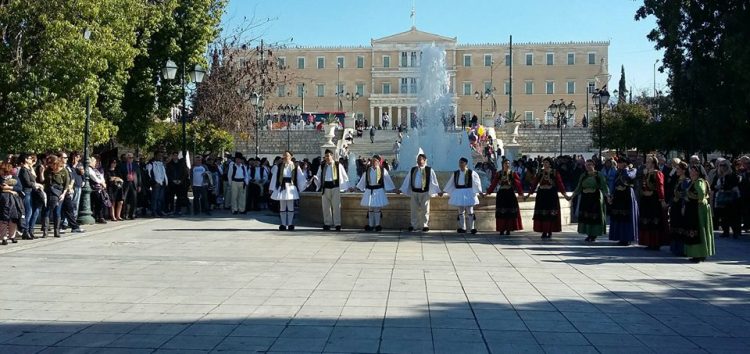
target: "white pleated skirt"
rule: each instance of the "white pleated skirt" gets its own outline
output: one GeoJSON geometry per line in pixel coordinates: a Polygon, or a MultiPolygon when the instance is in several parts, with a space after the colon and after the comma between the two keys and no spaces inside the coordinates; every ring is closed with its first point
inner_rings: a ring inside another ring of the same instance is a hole
{"type": "Polygon", "coordinates": [[[363,192],[363,196],[361,202],[361,206],[371,208],[381,208],[388,205],[388,200],[384,189],[379,189],[373,190],[367,189],[363,192]]]}
{"type": "Polygon", "coordinates": [[[271,198],[278,201],[299,200],[299,193],[297,187],[290,183],[286,183],[286,188],[278,189],[274,189],[271,198]]]}
{"type": "Polygon", "coordinates": [[[468,188],[464,189],[456,189],[450,193],[449,198],[448,204],[451,206],[460,207],[465,207],[474,206],[479,204],[479,200],[473,188],[468,188]]]}

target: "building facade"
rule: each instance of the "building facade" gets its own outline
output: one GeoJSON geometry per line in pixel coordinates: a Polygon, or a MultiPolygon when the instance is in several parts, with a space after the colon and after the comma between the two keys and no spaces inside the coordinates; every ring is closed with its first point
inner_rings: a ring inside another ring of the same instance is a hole
{"type": "Polygon", "coordinates": [[[503,113],[508,117],[510,95],[512,89],[512,109],[519,120],[532,124],[552,124],[553,120],[547,109],[553,100],[574,101],[577,107],[575,124],[579,126],[588,106],[594,111],[586,88],[597,88],[606,84],[608,42],[513,43],[511,56],[509,43],[459,44],[457,39],[424,32],[413,27],[408,31],[371,41],[370,46],[346,47],[299,47],[276,50],[277,59],[297,82],[279,86],[272,100],[284,104],[304,104],[303,110],[307,112],[337,111],[342,110],[376,126],[380,126],[382,114],[388,113],[392,124],[408,123],[407,118],[416,111],[419,74],[420,48],[433,44],[445,48],[447,69],[449,74],[456,118],[462,115],[488,117],[503,113]],[[479,100],[474,93],[486,93],[486,99],[479,100]]]}

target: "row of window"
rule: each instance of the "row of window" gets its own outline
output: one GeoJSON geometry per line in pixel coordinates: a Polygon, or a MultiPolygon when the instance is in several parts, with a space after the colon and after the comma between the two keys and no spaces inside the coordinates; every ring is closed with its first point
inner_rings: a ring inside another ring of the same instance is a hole
{"type": "MultiPolygon", "coordinates": [[[[418,89],[418,79],[414,78],[400,78],[399,92],[405,94],[416,94],[418,89]]],[[[523,82],[524,94],[531,95],[535,93],[535,86],[533,80],[528,80],[523,82]]],[[[556,94],[556,88],[555,81],[545,81],[545,94],[556,94]]],[[[474,95],[474,89],[471,82],[464,82],[463,87],[462,94],[466,96],[474,95]]],[[[576,81],[566,81],[565,94],[576,94],[576,81]]],[[[284,97],[292,94],[287,91],[286,85],[279,85],[277,91],[278,97],[284,97]]],[[[316,84],[316,97],[325,97],[325,84],[316,84]]],[[[391,83],[382,83],[382,94],[392,94],[391,83]]],[[[362,96],[365,94],[365,84],[355,84],[355,92],[362,96]]],[[[510,92],[510,82],[505,80],[503,93],[508,96],[510,92]]],[[[304,89],[303,84],[297,84],[297,96],[302,98],[304,89]]],[[[339,84],[337,91],[333,93],[334,97],[337,93],[346,94],[344,84],[339,84]]],[[[491,89],[491,82],[485,80],[484,85],[484,92],[489,92],[491,89]]],[[[587,82],[589,92],[593,92],[595,85],[593,81],[587,82]]]]}
{"type": "MultiPolygon", "coordinates": [[[[472,54],[463,54],[463,67],[472,67],[472,54]]],[[[555,53],[545,53],[546,65],[555,65],[555,53]]],[[[525,65],[530,66],[534,65],[534,53],[525,53],[525,65]]],[[[484,54],[484,66],[492,66],[494,63],[493,54],[484,54]]],[[[576,53],[567,53],[567,65],[576,65],[576,53]]],[[[594,52],[587,53],[588,64],[592,65],[596,64],[596,53],[594,52]]],[[[505,54],[505,65],[510,67],[510,54],[505,54]]]]}
{"type": "MultiPolygon", "coordinates": [[[[417,51],[407,52],[401,52],[399,67],[413,67],[418,66],[421,55],[417,51]]],[[[545,53],[546,65],[550,66],[555,64],[555,53],[545,53]]],[[[463,59],[463,67],[472,67],[472,54],[464,54],[463,59]]],[[[534,65],[534,53],[525,53],[525,65],[530,66],[534,65]]],[[[484,54],[484,66],[492,66],[494,63],[493,54],[484,54]]],[[[567,65],[576,65],[576,53],[567,53],[567,65]]],[[[306,69],[306,57],[297,57],[297,69],[306,69]]],[[[316,58],[317,60],[317,69],[324,69],[326,64],[324,56],[320,56],[316,58]]],[[[587,53],[588,64],[592,65],[596,64],[596,52],[587,53]]],[[[356,68],[364,68],[365,56],[357,56],[356,61],[356,68]]],[[[345,68],[345,56],[336,57],[337,67],[341,68],[345,68]]],[[[383,68],[390,68],[390,56],[384,54],[383,59],[383,68]]],[[[278,57],[278,65],[282,67],[286,67],[286,57],[278,57]]],[[[505,54],[505,65],[510,66],[510,54],[505,54]]]]}
{"type": "MultiPolygon", "coordinates": [[[[279,85],[277,88],[277,97],[285,97],[291,95],[291,92],[287,91],[286,85],[279,85]]],[[[316,84],[316,97],[324,97],[326,92],[325,84],[316,84]]],[[[304,84],[297,84],[297,88],[296,92],[297,97],[301,97],[308,93],[303,85],[304,84]]],[[[355,93],[357,93],[361,96],[364,96],[365,92],[365,84],[355,84],[355,93]]],[[[347,93],[345,90],[345,85],[340,83],[337,87],[337,91],[332,93],[335,96],[337,92],[343,95],[347,93]]],[[[388,89],[390,92],[390,84],[388,84],[388,89]]]]}
{"type": "MultiPolygon", "coordinates": [[[[306,57],[297,57],[297,69],[306,69],[306,57]]],[[[319,56],[321,57],[317,57],[317,69],[325,69],[325,57],[319,56]]],[[[341,68],[345,68],[345,57],[340,56],[336,58],[337,67],[341,68]]],[[[364,68],[364,56],[357,56],[356,61],[356,68],[364,68]]],[[[286,57],[278,57],[277,62],[280,67],[287,67],[286,61],[286,57]]]]}
{"type": "MultiPolygon", "coordinates": [[[[530,80],[526,80],[524,83],[524,94],[530,95],[535,93],[535,88],[534,81],[530,80]]],[[[555,81],[545,81],[545,94],[555,94],[556,92],[555,81]]],[[[566,81],[566,88],[565,92],[568,94],[576,94],[576,81],[566,81]]],[[[471,82],[463,82],[463,95],[473,95],[475,91],[473,89],[471,82]]],[[[510,81],[504,81],[504,94],[509,96],[510,90],[510,81]]],[[[485,80],[484,85],[484,92],[487,92],[491,90],[491,82],[485,80]]],[[[587,83],[590,93],[594,90],[595,84],[592,80],[587,83]]]]}

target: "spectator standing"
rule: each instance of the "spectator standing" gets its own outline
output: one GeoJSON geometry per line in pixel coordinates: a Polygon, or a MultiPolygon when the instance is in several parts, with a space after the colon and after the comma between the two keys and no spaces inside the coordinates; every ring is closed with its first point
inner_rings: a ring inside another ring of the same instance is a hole
{"type": "Polygon", "coordinates": [[[132,153],[127,153],[125,162],[121,166],[119,170],[119,176],[123,181],[123,196],[124,202],[123,211],[128,220],[134,220],[136,217],[136,210],[138,206],[138,194],[141,190],[141,173],[140,168],[134,160],[134,157],[132,153]]]}
{"type": "Polygon", "coordinates": [[[163,155],[160,151],[156,151],[153,158],[146,166],[146,170],[150,178],[151,184],[151,211],[153,217],[161,217],[165,216],[164,212],[165,192],[168,185],[168,177],[166,172],[166,168],[163,162],[163,155]]]}
{"type": "Polygon", "coordinates": [[[209,174],[208,168],[204,165],[202,156],[196,156],[194,160],[194,165],[191,170],[193,197],[193,215],[198,215],[199,211],[207,215],[211,215],[211,214],[208,208],[208,194],[209,174]]]}

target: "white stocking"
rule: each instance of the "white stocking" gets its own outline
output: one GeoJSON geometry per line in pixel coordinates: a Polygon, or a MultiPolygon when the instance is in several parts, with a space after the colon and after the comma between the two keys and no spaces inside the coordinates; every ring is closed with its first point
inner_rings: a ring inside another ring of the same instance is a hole
{"type": "Polygon", "coordinates": [[[381,225],[381,221],[382,213],[380,208],[376,208],[373,210],[374,226],[379,226],[381,225]]]}
{"type": "Polygon", "coordinates": [[[281,225],[285,226],[292,225],[294,214],[294,200],[281,200],[280,203],[280,209],[281,225]]]}
{"type": "Polygon", "coordinates": [[[465,230],[465,208],[463,207],[459,207],[458,210],[458,215],[457,219],[458,223],[458,229],[462,229],[465,230]]]}
{"type": "Polygon", "coordinates": [[[373,209],[369,209],[371,210],[368,210],[368,226],[373,227],[375,226],[375,212],[373,209]]]}

